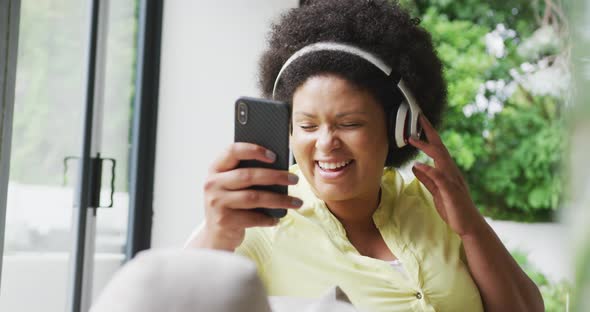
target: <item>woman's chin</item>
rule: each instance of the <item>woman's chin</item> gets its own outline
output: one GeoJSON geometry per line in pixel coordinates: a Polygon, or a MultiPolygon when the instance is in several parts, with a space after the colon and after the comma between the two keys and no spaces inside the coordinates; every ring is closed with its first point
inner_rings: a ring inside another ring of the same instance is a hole
{"type": "Polygon", "coordinates": [[[354,196],[354,192],[348,188],[333,184],[323,184],[321,185],[316,185],[315,190],[316,190],[316,194],[321,200],[326,201],[340,201],[349,199],[354,196]]]}

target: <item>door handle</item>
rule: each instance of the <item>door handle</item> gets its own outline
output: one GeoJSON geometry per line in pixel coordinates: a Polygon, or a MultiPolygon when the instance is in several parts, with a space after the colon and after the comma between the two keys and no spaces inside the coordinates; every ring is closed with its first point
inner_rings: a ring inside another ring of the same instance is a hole
{"type": "MultiPolygon", "coordinates": [[[[91,168],[90,172],[91,176],[91,182],[89,187],[90,193],[88,197],[89,199],[88,207],[97,208],[109,208],[113,207],[114,201],[115,182],[116,160],[112,158],[101,158],[99,152],[96,157],[91,159],[91,168]],[[108,205],[101,206],[100,202],[100,194],[102,186],[102,181],[103,163],[110,162],[111,166],[110,193],[110,201],[108,205]]],[[[75,156],[68,156],[63,159],[64,165],[63,186],[67,185],[68,181],[67,182],[68,162],[74,160],[79,160],[79,157],[75,156]]]]}

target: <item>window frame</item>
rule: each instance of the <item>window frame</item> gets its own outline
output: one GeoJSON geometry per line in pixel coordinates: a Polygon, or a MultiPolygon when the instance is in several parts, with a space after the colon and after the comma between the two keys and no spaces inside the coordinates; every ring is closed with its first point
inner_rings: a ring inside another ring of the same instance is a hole
{"type": "Polygon", "coordinates": [[[1,280],[3,255],[4,249],[4,237],[6,222],[6,210],[10,163],[12,136],[12,125],[13,121],[17,58],[21,0],[0,0],[0,45],[0,282],[1,280]]]}
{"type": "MultiPolygon", "coordinates": [[[[131,133],[131,147],[129,177],[129,224],[125,252],[127,261],[141,251],[150,248],[153,210],[152,206],[154,183],[156,138],[160,69],[160,59],[163,10],[164,5],[162,0],[138,0],[138,23],[135,77],[135,94],[133,102],[134,110],[131,133]]],[[[7,199],[11,149],[18,46],[21,0],[0,0],[0,44],[0,278],[2,273],[2,267],[7,199]]],[[[80,287],[74,287],[68,296],[79,297],[82,277],[70,281],[80,287]]],[[[77,202],[87,202],[88,192],[78,194],[77,202]]],[[[77,303],[69,306],[72,311],[78,311],[80,307],[79,299],[71,298],[77,303]]],[[[88,79],[87,94],[95,83],[94,79],[88,79]]],[[[88,167],[89,155],[85,156],[82,161],[83,168],[85,159],[88,167]]],[[[86,239],[80,240],[80,231],[76,231],[77,240],[81,242],[86,239]]],[[[80,250],[79,257],[85,252],[80,250]]],[[[82,148],[89,150],[90,146],[82,148]]],[[[87,213],[87,209],[80,209],[87,213]]],[[[85,144],[90,144],[88,139],[85,144]]],[[[77,274],[83,274],[82,270],[77,274]]]]}
{"type": "Polygon", "coordinates": [[[133,121],[130,163],[129,192],[129,218],[126,251],[126,260],[131,260],[138,252],[151,248],[155,163],[158,111],[161,52],[163,16],[164,4],[162,0],[140,0],[137,45],[136,53],[137,57],[133,121]]]}

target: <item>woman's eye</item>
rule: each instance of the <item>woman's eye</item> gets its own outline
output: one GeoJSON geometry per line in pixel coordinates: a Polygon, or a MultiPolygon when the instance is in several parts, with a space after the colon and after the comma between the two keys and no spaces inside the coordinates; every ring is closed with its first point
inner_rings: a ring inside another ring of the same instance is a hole
{"type": "Polygon", "coordinates": [[[304,130],[311,130],[315,128],[317,126],[313,125],[300,125],[300,128],[304,130]]]}
{"type": "Polygon", "coordinates": [[[354,128],[360,126],[360,124],[358,123],[344,123],[346,124],[342,124],[341,127],[348,128],[354,128]]]}

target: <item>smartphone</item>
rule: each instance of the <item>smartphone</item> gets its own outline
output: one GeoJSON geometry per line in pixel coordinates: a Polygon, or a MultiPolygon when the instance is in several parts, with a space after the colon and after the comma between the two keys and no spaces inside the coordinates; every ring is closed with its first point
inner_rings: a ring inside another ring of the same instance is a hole
{"type": "MultiPolygon", "coordinates": [[[[239,163],[238,168],[256,167],[283,170],[288,170],[291,162],[290,158],[289,143],[289,126],[290,112],[288,104],[283,102],[257,98],[245,97],[240,97],[235,101],[234,136],[234,142],[244,142],[256,144],[266,148],[274,152],[277,155],[275,163],[266,163],[254,160],[246,160],[239,163]]],[[[272,185],[268,186],[254,186],[250,189],[269,191],[284,194],[288,194],[288,186],[282,185],[272,185]]],[[[287,214],[287,209],[255,208],[255,210],[264,213],[269,216],[277,218],[281,218],[287,214]]]]}

